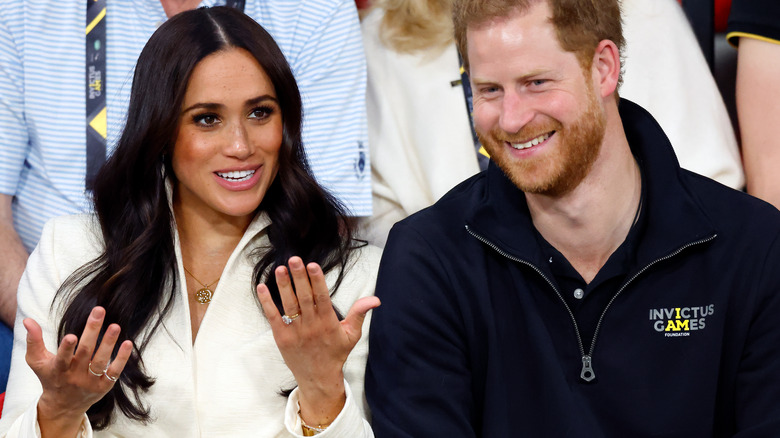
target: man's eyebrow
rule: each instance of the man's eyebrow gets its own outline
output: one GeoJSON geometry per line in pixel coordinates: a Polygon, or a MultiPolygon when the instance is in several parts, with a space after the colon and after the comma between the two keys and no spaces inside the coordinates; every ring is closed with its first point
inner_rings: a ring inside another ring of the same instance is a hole
{"type": "MultiPolygon", "coordinates": [[[[541,75],[545,75],[549,74],[550,69],[537,69],[523,74],[514,78],[515,81],[525,81],[537,76],[541,75]]],[[[497,84],[495,80],[482,79],[478,77],[474,77],[472,80],[475,85],[497,84]]]]}

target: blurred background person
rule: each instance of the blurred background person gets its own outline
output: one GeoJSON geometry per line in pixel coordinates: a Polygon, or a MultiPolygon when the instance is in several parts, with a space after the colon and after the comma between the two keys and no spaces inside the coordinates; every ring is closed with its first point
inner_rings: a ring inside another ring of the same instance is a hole
{"type": "Polygon", "coordinates": [[[367,240],[383,246],[390,227],[397,221],[431,204],[458,183],[479,171],[474,142],[459,71],[459,58],[452,38],[451,9],[450,0],[373,0],[373,8],[361,23],[368,67],[367,108],[369,123],[369,142],[372,156],[373,216],[361,223],[367,240]]]}

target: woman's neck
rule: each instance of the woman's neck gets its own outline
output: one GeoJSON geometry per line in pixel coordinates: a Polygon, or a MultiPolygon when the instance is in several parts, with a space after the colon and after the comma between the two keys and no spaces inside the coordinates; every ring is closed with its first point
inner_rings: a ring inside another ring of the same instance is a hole
{"type": "Polygon", "coordinates": [[[225,215],[214,214],[212,210],[199,209],[183,203],[174,194],[173,210],[181,248],[184,265],[192,271],[196,270],[203,271],[204,277],[216,270],[218,276],[229,256],[238,244],[253,218],[249,215],[241,217],[233,217],[225,215]]]}

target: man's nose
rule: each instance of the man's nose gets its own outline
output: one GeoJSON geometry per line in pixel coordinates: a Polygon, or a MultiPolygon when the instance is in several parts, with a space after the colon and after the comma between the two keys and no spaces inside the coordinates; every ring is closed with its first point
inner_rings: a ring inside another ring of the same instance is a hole
{"type": "Polygon", "coordinates": [[[505,92],[502,102],[501,113],[499,119],[499,126],[504,132],[511,133],[515,133],[519,131],[534,118],[534,113],[526,99],[514,91],[505,92]]]}

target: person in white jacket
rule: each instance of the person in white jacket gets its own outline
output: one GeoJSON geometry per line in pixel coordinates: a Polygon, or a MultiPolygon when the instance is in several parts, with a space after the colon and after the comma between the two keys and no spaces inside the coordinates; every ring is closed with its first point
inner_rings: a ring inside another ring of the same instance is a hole
{"type": "Polygon", "coordinates": [[[302,104],[292,71],[271,36],[252,19],[231,8],[219,7],[185,11],[163,24],[147,43],[137,62],[126,127],[113,154],[99,173],[94,188],[95,215],[61,217],[49,222],[23,276],[19,294],[11,372],[0,428],[0,435],[11,437],[172,436],[274,436],[373,437],[363,402],[363,377],[367,348],[362,332],[368,323],[367,312],[380,304],[373,294],[379,251],[355,241],[344,208],[316,182],[307,165],[301,138],[302,104]]]}
{"type": "MultiPolygon", "coordinates": [[[[452,37],[451,0],[375,0],[361,24],[368,66],[367,102],[369,138],[373,183],[373,215],[361,222],[363,237],[382,247],[394,222],[434,203],[457,184],[480,170],[465,97],[459,59],[452,37]]],[[[651,113],[667,134],[683,167],[738,189],[744,186],[744,177],[736,139],[724,103],[683,11],[675,0],[623,0],[621,5],[627,46],[624,77],[620,95],[641,105],[651,113]]]]}

